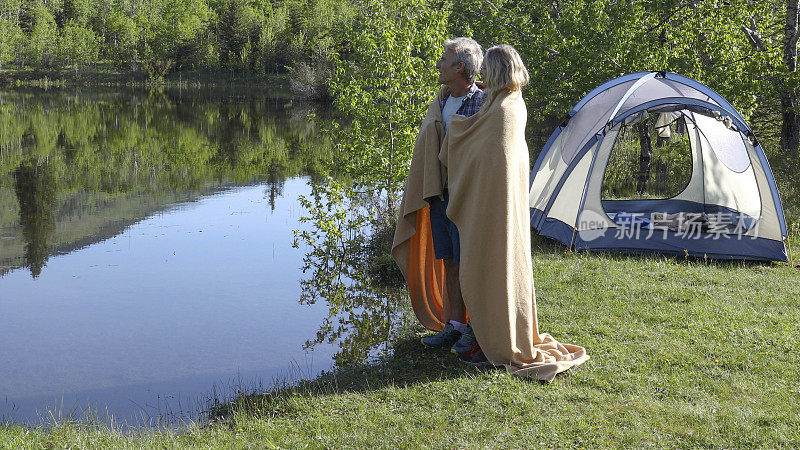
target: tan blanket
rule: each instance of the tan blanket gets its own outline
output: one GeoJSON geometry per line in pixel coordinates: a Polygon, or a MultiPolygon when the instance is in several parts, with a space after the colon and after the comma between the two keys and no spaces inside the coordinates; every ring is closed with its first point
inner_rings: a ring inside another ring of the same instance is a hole
{"type": "Polygon", "coordinates": [[[450,199],[446,213],[459,230],[461,248],[460,281],[465,304],[477,339],[488,359],[495,365],[503,365],[514,374],[550,381],[559,373],[588,359],[585,349],[576,345],[562,344],[549,335],[539,333],[532,273],[529,198],[529,155],[524,135],[527,113],[523,99],[519,93],[502,93],[477,114],[469,118],[454,116],[440,153],[440,159],[447,171],[450,199]]]}
{"type": "Polygon", "coordinates": [[[414,311],[421,323],[431,330],[440,331],[450,318],[444,316],[443,304],[447,301],[444,280],[444,266],[441,260],[435,259],[431,234],[429,204],[425,199],[442,195],[444,183],[441,166],[438,156],[444,136],[444,129],[441,112],[440,103],[447,88],[443,88],[440,93],[431,103],[416,140],[410,168],[400,208],[400,212],[392,246],[392,254],[407,282],[414,311]]]}
{"type": "Polygon", "coordinates": [[[443,263],[434,257],[430,227],[429,207],[425,199],[442,194],[445,177],[449,177],[450,201],[447,214],[459,229],[461,246],[460,280],[465,303],[477,338],[489,360],[496,365],[504,365],[511,373],[550,381],[559,373],[590,358],[582,347],[559,343],[549,335],[539,334],[532,274],[528,181],[529,159],[524,133],[527,114],[521,95],[501,94],[485,109],[470,118],[454,117],[445,141],[440,105],[445,89],[430,104],[416,141],[394,238],[392,254],[406,279],[414,311],[421,323],[431,330],[439,331],[450,318],[443,316],[447,302],[443,263]]]}

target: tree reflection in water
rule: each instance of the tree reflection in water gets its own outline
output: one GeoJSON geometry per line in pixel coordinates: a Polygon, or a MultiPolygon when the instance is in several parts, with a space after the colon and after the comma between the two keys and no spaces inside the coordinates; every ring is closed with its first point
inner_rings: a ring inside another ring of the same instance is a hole
{"type": "Polygon", "coordinates": [[[275,212],[276,199],[283,195],[284,185],[286,177],[278,173],[278,171],[274,168],[270,168],[264,180],[265,185],[266,183],[265,197],[268,201],[271,211],[275,212]]]}
{"type": "Polygon", "coordinates": [[[210,93],[197,91],[141,90],[34,91],[20,90],[0,96],[0,278],[16,267],[29,266],[34,277],[39,276],[49,257],[55,253],[65,253],[120,233],[128,225],[167,207],[171,202],[182,201],[229,184],[251,184],[264,179],[268,189],[266,195],[273,210],[287,178],[314,175],[335,156],[329,137],[316,131],[318,120],[328,120],[325,114],[314,120],[307,120],[311,110],[298,111],[287,102],[264,97],[262,92],[210,93]]]}
{"type": "Polygon", "coordinates": [[[331,179],[313,184],[311,198],[303,197],[299,199],[308,212],[300,219],[311,228],[295,232],[295,247],[303,246],[307,251],[304,259],[301,304],[310,305],[322,300],[327,304],[328,312],[315,337],[306,342],[306,349],[321,343],[337,344],[340,350],[334,355],[334,360],[339,367],[367,362],[371,357],[388,353],[390,340],[401,330],[413,323],[408,317],[409,313],[405,306],[406,290],[401,283],[392,282],[384,276],[380,266],[390,248],[392,234],[385,231],[394,228],[393,221],[387,212],[386,199],[376,198],[374,191],[355,191],[331,179]]]}
{"type": "Polygon", "coordinates": [[[34,278],[38,277],[46,263],[50,253],[50,242],[55,226],[53,207],[55,202],[57,189],[56,180],[49,166],[43,163],[21,165],[14,172],[14,188],[19,204],[20,223],[22,227],[22,233],[26,244],[24,256],[26,264],[34,278]]]}

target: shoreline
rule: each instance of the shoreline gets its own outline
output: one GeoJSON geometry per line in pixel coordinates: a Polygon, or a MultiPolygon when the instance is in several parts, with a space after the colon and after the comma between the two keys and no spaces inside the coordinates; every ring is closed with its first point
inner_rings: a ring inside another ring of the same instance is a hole
{"type": "Polygon", "coordinates": [[[76,74],[74,70],[61,68],[48,70],[27,68],[4,68],[0,70],[0,89],[28,88],[103,87],[166,88],[197,88],[234,87],[262,88],[275,87],[276,81],[282,90],[289,91],[289,73],[262,74],[250,73],[239,73],[227,71],[177,71],[159,79],[150,79],[144,72],[124,71],[107,64],[97,64],[96,67],[83,69],[76,74]]]}
{"type": "Polygon", "coordinates": [[[231,402],[222,401],[211,411],[209,423],[193,423],[179,429],[155,429],[124,433],[93,424],[64,421],[44,430],[5,423],[0,428],[0,447],[222,448],[247,448],[430,447],[589,447],[598,448],[659,446],[678,442],[690,447],[723,446],[733,448],[796,446],[800,439],[797,426],[797,373],[794,362],[800,284],[797,269],[787,264],[720,264],[659,257],[559,251],[561,247],[537,238],[534,255],[540,322],[547,333],[585,346],[593,359],[545,384],[515,377],[503,371],[462,365],[450,353],[422,348],[417,339],[425,332],[414,324],[394,345],[392,354],[374,363],[332,370],[312,379],[259,392],[244,392],[231,402]]]}

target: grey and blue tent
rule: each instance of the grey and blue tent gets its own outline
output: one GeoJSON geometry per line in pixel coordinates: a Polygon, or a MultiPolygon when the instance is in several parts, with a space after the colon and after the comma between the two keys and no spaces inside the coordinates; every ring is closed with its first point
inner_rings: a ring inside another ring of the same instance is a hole
{"type": "Polygon", "coordinates": [[[638,72],[608,81],[587,94],[569,113],[567,118],[552,134],[538,157],[531,175],[531,225],[542,235],[556,239],[575,249],[610,250],[638,253],[661,253],[722,259],[787,260],[785,241],[787,234],[784,216],[775,181],[763,150],[743,117],[717,92],[690,78],[667,72],[638,72]],[[668,134],[678,121],[690,154],[691,173],[678,192],[665,198],[610,198],[604,190],[604,177],[616,144],[624,132],[644,120],[655,123],[656,131],[668,134]]]}

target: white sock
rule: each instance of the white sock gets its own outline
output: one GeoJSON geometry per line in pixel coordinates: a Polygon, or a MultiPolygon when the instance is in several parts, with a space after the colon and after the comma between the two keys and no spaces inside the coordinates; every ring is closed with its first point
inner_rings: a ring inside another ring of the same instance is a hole
{"type": "Polygon", "coordinates": [[[463,323],[454,320],[450,320],[449,323],[453,325],[456,330],[462,333],[466,331],[467,325],[463,323]]]}

